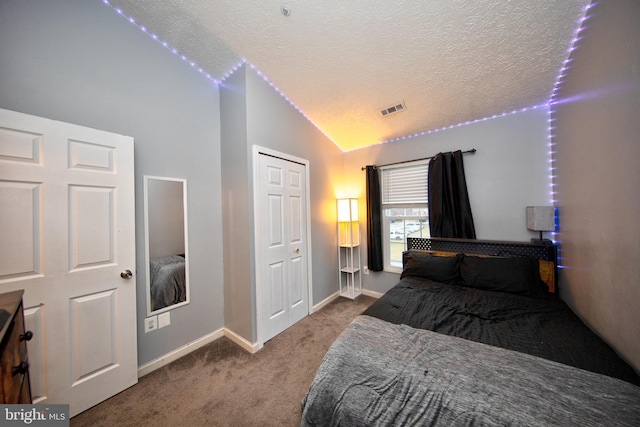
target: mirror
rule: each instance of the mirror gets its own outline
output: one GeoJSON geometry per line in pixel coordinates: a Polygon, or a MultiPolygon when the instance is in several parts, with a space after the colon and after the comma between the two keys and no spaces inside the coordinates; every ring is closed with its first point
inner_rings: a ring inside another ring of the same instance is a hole
{"type": "Polygon", "coordinates": [[[189,280],[187,232],[187,193],[186,180],[173,178],[144,176],[145,251],[147,271],[146,289],[147,295],[147,315],[157,314],[189,303],[189,280]]]}

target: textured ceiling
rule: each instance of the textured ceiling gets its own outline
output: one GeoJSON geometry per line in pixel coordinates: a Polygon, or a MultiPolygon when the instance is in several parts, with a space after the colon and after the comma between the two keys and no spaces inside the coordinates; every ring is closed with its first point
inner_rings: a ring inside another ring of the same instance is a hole
{"type": "Polygon", "coordinates": [[[344,150],[348,150],[544,103],[548,100],[590,0],[396,0],[392,1],[244,0],[110,0],[110,4],[178,50],[215,79],[222,80],[243,58],[257,68],[322,131],[344,150]],[[378,110],[405,101],[406,111],[382,118],[378,110]],[[286,17],[280,12],[284,4],[291,13],[286,17]]]}

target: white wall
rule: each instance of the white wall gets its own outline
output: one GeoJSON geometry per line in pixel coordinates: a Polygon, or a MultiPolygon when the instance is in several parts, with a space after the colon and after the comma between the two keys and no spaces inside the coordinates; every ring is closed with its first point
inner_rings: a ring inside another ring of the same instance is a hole
{"type": "Polygon", "coordinates": [[[562,259],[561,295],[580,317],[609,343],[640,372],[640,223],[638,218],[640,209],[640,4],[637,0],[621,0],[613,2],[594,2],[577,48],[573,53],[569,69],[559,92],[558,103],[554,108],[558,177],[558,200],[560,216],[560,243],[562,259]]]}
{"type": "Polygon", "coordinates": [[[223,307],[220,178],[220,134],[219,89],[100,1],[73,0],[57,1],[31,0],[1,0],[0,8],[0,107],[131,136],[135,139],[136,219],[136,274],[138,321],[138,364],[144,364],[224,326],[223,307]],[[142,175],[164,176],[188,179],[188,205],[191,303],[171,311],[171,326],[146,334],[142,331],[146,310],[145,268],[142,175]]]}
{"type": "MultiPolygon", "coordinates": [[[[539,234],[526,229],[526,205],[551,205],[551,179],[549,171],[550,161],[548,134],[549,109],[545,107],[533,109],[400,141],[383,144],[345,153],[345,196],[358,197],[362,206],[360,218],[362,236],[366,236],[366,201],[365,174],[360,167],[373,164],[377,165],[432,156],[440,152],[477,148],[477,153],[463,155],[470,201],[478,239],[518,241],[528,241],[539,234]]],[[[377,292],[384,292],[396,283],[399,275],[385,272],[377,273],[372,272],[368,275],[363,275],[363,288],[377,292]]],[[[366,239],[363,240],[362,257],[366,265],[366,239]]]]}

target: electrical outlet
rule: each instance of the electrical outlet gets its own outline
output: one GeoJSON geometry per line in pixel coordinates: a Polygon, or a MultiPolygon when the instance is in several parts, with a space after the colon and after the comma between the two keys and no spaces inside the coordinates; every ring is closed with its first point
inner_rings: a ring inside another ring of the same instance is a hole
{"type": "Polygon", "coordinates": [[[368,266],[363,266],[363,270],[364,274],[368,275],[369,273],[369,271],[368,266]]]}
{"type": "Polygon", "coordinates": [[[155,330],[158,328],[158,316],[152,316],[145,319],[145,333],[155,330]]]}
{"type": "Polygon", "coordinates": [[[166,312],[158,315],[158,328],[162,328],[166,326],[170,325],[170,312],[166,312]]]}

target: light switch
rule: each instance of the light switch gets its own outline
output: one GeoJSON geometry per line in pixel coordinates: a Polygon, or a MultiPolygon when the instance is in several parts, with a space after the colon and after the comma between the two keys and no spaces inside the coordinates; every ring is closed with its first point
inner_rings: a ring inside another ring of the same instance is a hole
{"type": "Polygon", "coordinates": [[[161,328],[170,325],[170,312],[164,312],[166,313],[159,314],[158,317],[158,327],[161,328]]]}

